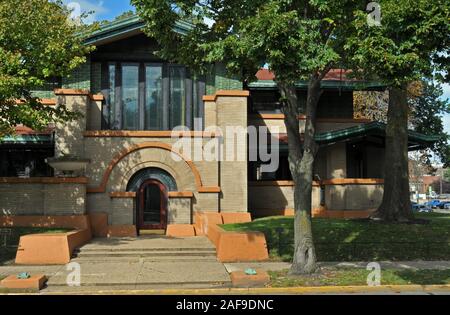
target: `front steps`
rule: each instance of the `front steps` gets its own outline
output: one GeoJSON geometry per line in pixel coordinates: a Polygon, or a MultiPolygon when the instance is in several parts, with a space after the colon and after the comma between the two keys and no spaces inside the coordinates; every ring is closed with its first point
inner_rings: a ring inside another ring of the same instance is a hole
{"type": "Polygon", "coordinates": [[[81,272],[81,287],[68,287],[66,282],[69,272],[63,269],[49,279],[47,292],[69,292],[84,291],[94,287],[98,290],[162,289],[183,288],[216,288],[231,287],[231,281],[225,266],[217,261],[215,248],[206,237],[181,238],[177,239],[153,236],[134,239],[97,239],[75,251],[71,262],[79,263],[81,272]]]}
{"type": "Polygon", "coordinates": [[[73,261],[110,261],[118,259],[121,260],[137,260],[142,259],[145,261],[174,261],[178,262],[189,261],[196,261],[200,262],[205,261],[217,261],[215,249],[195,248],[176,248],[164,249],[158,248],[154,249],[150,248],[140,249],[135,248],[121,249],[120,248],[108,250],[98,249],[85,249],[81,248],[76,250],[73,255],[73,261]]]}

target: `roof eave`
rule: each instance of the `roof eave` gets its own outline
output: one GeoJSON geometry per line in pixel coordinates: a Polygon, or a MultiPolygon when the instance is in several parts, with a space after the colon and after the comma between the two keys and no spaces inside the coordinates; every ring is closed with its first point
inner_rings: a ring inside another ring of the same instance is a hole
{"type": "MultiPolygon", "coordinates": [[[[323,80],[320,86],[324,89],[339,89],[352,91],[355,90],[383,90],[387,87],[381,83],[377,82],[348,81],[323,80]]],[[[275,81],[271,80],[262,80],[253,82],[248,85],[249,89],[262,90],[273,90],[277,89],[277,85],[275,81]]],[[[301,81],[296,84],[296,87],[301,89],[306,88],[308,85],[306,81],[301,81]]]]}
{"type": "MultiPolygon", "coordinates": [[[[95,32],[85,39],[84,42],[85,45],[96,45],[96,46],[112,42],[121,39],[133,36],[137,34],[142,33],[144,28],[145,24],[139,17],[133,17],[123,20],[109,23],[104,26],[99,30],[95,32]]],[[[184,21],[177,21],[174,27],[174,31],[180,34],[185,35],[191,29],[190,24],[184,21]]]]}

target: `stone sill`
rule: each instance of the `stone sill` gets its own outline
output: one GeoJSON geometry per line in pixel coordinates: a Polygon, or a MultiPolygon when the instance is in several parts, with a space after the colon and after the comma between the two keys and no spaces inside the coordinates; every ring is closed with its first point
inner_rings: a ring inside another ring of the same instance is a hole
{"type": "Polygon", "coordinates": [[[0,184],[88,184],[88,178],[84,177],[39,177],[29,178],[7,177],[0,177],[0,184]]]}

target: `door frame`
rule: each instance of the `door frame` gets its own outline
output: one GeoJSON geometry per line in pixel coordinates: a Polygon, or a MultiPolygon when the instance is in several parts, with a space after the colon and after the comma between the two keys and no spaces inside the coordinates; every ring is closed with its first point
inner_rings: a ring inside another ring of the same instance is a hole
{"type": "Polygon", "coordinates": [[[137,224],[138,230],[166,230],[167,226],[168,208],[168,192],[166,186],[159,181],[154,179],[149,179],[144,182],[140,187],[138,192],[139,196],[139,200],[137,210],[137,224]],[[145,191],[147,187],[152,185],[158,187],[160,191],[161,200],[160,219],[160,224],[145,224],[144,219],[145,195],[145,191]]]}

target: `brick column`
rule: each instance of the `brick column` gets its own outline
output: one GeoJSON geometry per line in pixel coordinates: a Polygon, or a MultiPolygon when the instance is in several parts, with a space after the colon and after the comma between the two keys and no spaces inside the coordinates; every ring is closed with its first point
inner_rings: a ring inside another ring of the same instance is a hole
{"type": "Polygon", "coordinates": [[[248,91],[231,90],[225,91],[221,90],[216,93],[215,101],[217,114],[217,126],[221,128],[223,133],[224,153],[223,151],[224,160],[220,162],[220,186],[222,191],[220,203],[220,208],[221,212],[248,212],[248,174],[247,170],[248,166],[248,140],[246,135],[240,139],[237,137],[233,140],[236,142],[234,148],[234,160],[227,160],[226,148],[231,145],[231,139],[227,139],[226,131],[228,127],[238,127],[246,129],[248,125],[247,105],[248,91]],[[235,160],[239,155],[244,156],[246,160],[240,161],[235,160]]]}
{"type": "Polygon", "coordinates": [[[57,106],[64,105],[71,111],[76,111],[84,115],[80,118],[71,122],[59,123],[56,125],[55,140],[55,156],[60,157],[64,155],[73,155],[82,158],[84,157],[84,138],[83,134],[86,130],[87,124],[87,110],[90,103],[89,91],[80,90],[60,89],[55,91],[55,95],[57,96],[57,106]]]}

